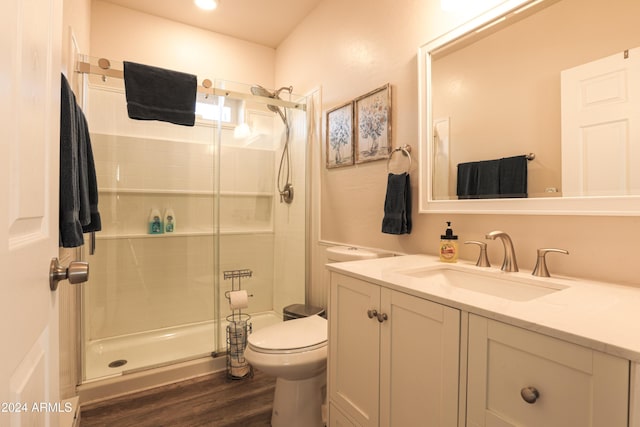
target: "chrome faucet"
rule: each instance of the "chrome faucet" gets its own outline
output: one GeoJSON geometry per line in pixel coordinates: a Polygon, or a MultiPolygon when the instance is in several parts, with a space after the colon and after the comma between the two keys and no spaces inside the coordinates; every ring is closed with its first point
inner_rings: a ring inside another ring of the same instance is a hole
{"type": "Polygon", "coordinates": [[[515,252],[514,250],[512,241],[508,234],[502,231],[496,230],[497,231],[492,231],[484,236],[488,239],[494,240],[497,238],[501,238],[504,248],[504,258],[501,270],[507,272],[518,272],[518,269],[515,252]]]}

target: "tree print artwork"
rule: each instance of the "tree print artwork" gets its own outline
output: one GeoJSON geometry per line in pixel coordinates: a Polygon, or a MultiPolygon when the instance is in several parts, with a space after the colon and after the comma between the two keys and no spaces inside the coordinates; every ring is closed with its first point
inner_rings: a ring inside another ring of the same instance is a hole
{"type": "Polygon", "coordinates": [[[390,151],[390,87],[387,85],[372,92],[356,100],[357,134],[357,163],[387,158],[390,151]]]}
{"type": "Polygon", "coordinates": [[[327,167],[337,167],[353,164],[353,115],[352,102],[332,110],[327,113],[327,167]]]}

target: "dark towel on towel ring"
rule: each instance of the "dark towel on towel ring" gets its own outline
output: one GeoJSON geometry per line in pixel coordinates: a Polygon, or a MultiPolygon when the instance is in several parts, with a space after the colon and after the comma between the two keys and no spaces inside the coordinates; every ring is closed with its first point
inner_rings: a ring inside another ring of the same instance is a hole
{"type": "Polygon", "coordinates": [[[79,106],[65,76],[61,75],[60,145],[59,202],[59,246],[68,248],[80,246],[84,243],[83,232],[99,231],[101,227],[100,215],[98,211],[98,198],[97,183],[90,138],[85,116],[79,106]]]}
{"type": "Polygon", "coordinates": [[[125,61],[124,66],[124,78],[128,115],[131,119],[163,121],[186,126],[194,126],[195,120],[195,110],[197,90],[197,76],[176,71],[125,61]]]}
{"type": "Polygon", "coordinates": [[[388,176],[387,188],[384,207],[384,217],[382,223],[382,232],[389,234],[410,234],[412,226],[411,215],[411,197],[410,178],[408,173],[396,174],[389,173],[388,176]]]}

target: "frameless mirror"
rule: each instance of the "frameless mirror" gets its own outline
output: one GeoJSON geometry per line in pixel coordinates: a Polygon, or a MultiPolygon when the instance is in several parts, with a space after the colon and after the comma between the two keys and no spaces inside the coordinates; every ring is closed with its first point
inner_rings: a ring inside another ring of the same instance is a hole
{"type": "Polygon", "coordinates": [[[507,0],[474,20],[421,47],[419,51],[420,131],[420,212],[550,214],[629,215],[640,213],[640,80],[640,40],[636,17],[640,15],[640,2],[625,0],[507,0]],[[499,193],[466,200],[458,182],[458,166],[526,155],[533,159],[526,162],[526,198],[503,198],[499,193]]]}

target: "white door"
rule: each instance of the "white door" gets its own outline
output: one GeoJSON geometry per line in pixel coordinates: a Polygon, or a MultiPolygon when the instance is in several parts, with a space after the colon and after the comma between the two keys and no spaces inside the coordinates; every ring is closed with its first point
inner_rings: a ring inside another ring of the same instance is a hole
{"type": "Polygon", "coordinates": [[[562,153],[562,192],[564,196],[615,196],[640,193],[640,144],[640,47],[561,72],[562,153]]]}
{"type": "Polygon", "coordinates": [[[0,284],[0,336],[2,340],[0,358],[0,426],[57,426],[59,414],[65,407],[59,407],[57,294],[49,290],[48,269],[50,260],[58,255],[58,176],[59,154],[60,57],[62,5],[60,0],[3,0],[0,25],[0,138],[2,149],[0,161],[0,266],[2,273],[0,284]]]}

